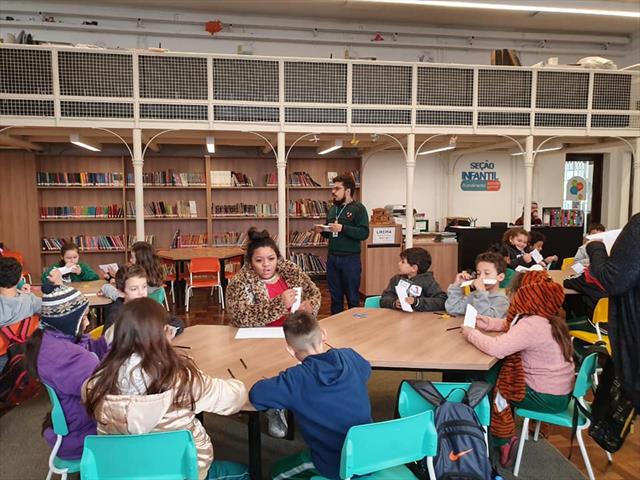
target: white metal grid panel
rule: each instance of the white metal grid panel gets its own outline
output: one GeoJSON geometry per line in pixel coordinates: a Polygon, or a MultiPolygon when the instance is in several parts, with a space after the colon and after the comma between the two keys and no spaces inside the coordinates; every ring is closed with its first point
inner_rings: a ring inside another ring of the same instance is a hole
{"type": "Polygon", "coordinates": [[[184,99],[207,100],[207,63],[206,58],[169,56],[159,56],[139,55],[139,81],[141,98],[168,99],[184,99]]]}
{"type": "Polygon", "coordinates": [[[501,69],[480,69],[478,77],[478,106],[483,107],[522,107],[529,108],[531,105],[531,94],[532,72],[525,70],[501,69]]]}
{"type": "Polygon", "coordinates": [[[213,58],[213,100],[261,101],[268,102],[279,102],[279,81],[278,62],[274,61],[239,59],[222,58],[213,58]]]}
{"type": "Polygon", "coordinates": [[[581,72],[537,71],[536,108],[569,109],[579,109],[583,110],[588,108],[589,72],[581,72]]]}
{"type": "Polygon", "coordinates": [[[132,59],[131,54],[120,54],[85,52],[60,51],[58,55],[60,90],[61,95],[76,96],[109,97],[133,97],[133,82],[132,59]]]}
{"type": "Polygon", "coordinates": [[[133,104],[121,102],[100,102],[78,101],[61,101],[61,116],[73,118],[133,118],[133,104]]]}
{"type": "Polygon", "coordinates": [[[640,106],[631,107],[631,75],[627,74],[618,74],[594,73],[594,79],[592,108],[595,110],[639,110],[640,106]]]}
{"type": "Polygon", "coordinates": [[[311,108],[285,107],[285,122],[290,123],[303,123],[326,124],[346,124],[347,114],[346,108],[311,108]]]}
{"type": "Polygon", "coordinates": [[[53,87],[51,65],[51,51],[4,48],[0,50],[0,93],[21,94],[49,95],[53,93],[53,87]]]}
{"type": "Polygon", "coordinates": [[[285,102],[323,103],[347,103],[347,65],[343,63],[325,63],[321,62],[285,61],[284,68],[285,102]]]}
{"type": "Polygon", "coordinates": [[[375,109],[352,109],[352,124],[389,125],[411,125],[411,111],[407,110],[393,109],[395,110],[375,109]]]}
{"type": "Polygon", "coordinates": [[[473,98],[473,69],[457,68],[435,67],[430,66],[428,67],[418,67],[417,90],[417,105],[446,106],[472,106],[473,98]]]}
{"type": "Polygon", "coordinates": [[[188,120],[208,120],[207,109],[208,105],[186,104],[150,104],[142,103],[140,106],[140,117],[144,119],[188,120]]]}
{"type": "Polygon", "coordinates": [[[39,100],[17,99],[0,99],[0,115],[11,116],[40,117],[54,117],[54,104],[53,100],[39,100]]]}
{"type": "Polygon", "coordinates": [[[478,112],[478,126],[485,127],[493,126],[512,127],[528,127],[530,123],[530,114],[522,112],[478,112]]]}
{"type": "Polygon", "coordinates": [[[274,123],[279,122],[279,107],[273,107],[249,106],[233,105],[214,105],[214,118],[216,121],[235,122],[247,122],[252,123],[257,122],[274,123]]]}
{"type": "Polygon", "coordinates": [[[535,116],[535,126],[538,127],[567,128],[586,128],[587,116],[586,114],[549,113],[542,113],[538,112],[535,116]]]}
{"type": "Polygon", "coordinates": [[[623,128],[635,128],[636,130],[640,128],[640,117],[638,116],[607,114],[593,114],[591,118],[591,127],[596,128],[614,128],[618,129],[623,128]]]}
{"type": "Polygon", "coordinates": [[[473,120],[473,113],[464,111],[450,111],[438,110],[434,111],[426,110],[418,110],[416,116],[416,124],[419,125],[442,126],[472,126],[473,120]]]}
{"type": "Polygon", "coordinates": [[[352,100],[353,104],[390,105],[411,105],[412,68],[410,66],[392,65],[353,64],[353,91],[352,100]]]}

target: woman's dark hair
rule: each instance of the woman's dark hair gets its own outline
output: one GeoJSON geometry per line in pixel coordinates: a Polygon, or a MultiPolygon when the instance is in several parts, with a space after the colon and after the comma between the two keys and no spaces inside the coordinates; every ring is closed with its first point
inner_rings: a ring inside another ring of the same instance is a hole
{"type": "Polygon", "coordinates": [[[65,266],[64,257],[65,253],[68,251],[73,251],[71,250],[79,251],[78,247],[75,243],[71,242],[66,242],[61,246],[60,251],[60,253],[61,259],[58,264],[59,268],[65,266]]]}
{"type": "Polygon", "coordinates": [[[202,375],[191,358],[182,356],[176,352],[167,338],[165,328],[169,320],[169,314],[163,306],[150,298],[139,298],[124,304],[114,327],[114,336],[110,351],[87,383],[86,406],[90,416],[95,419],[97,408],[107,395],[120,393],[118,386],[118,374],[121,367],[134,353],[141,357],[140,367],[148,377],[147,396],[175,389],[174,406],[195,409],[194,393],[203,388],[203,380],[202,375]]]}
{"type": "Polygon", "coordinates": [[[255,227],[251,227],[247,234],[249,240],[245,257],[245,262],[250,264],[256,249],[266,247],[273,249],[278,259],[282,258],[277,245],[267,230],[258,231],[255,227]]]}
{"type": "Polygon", "coordinates": [[[138,265],[145,269],[148,283],[151,286],[158,287],[163,285],[164,281],[164,277],[161,260],[155,253],[152,246],[148,243],[143,241],[139,241],[134,243],[131,248],[132,253],[134,253],[136,261],[136,265],[138,265]]]}
{"type": "Polygon", "coordinates": [[[11,288],[16,286],[20,281],[22,274],[22,266],[14,257],[0,257],[0,288],[11,288]]]}
{"type": "Polygon", "coordinates": [[[532,230],[529,234],[529,239],[528,241],[529,245],[534,245],[538,242],[540,241],[545,242],[546,240],[546,236],[542,233],[535,230],[532,230]]]}
{"type": "Polygon", "coordinates": [[[413,247],[402,251],[400,254],[400,259],[405,259],[409,265],[418,267],[418,273],[421,274],[427,272],[431,266],[432,260],[430,253],[426,250],[422,248],[417,247],[413,247]]]}

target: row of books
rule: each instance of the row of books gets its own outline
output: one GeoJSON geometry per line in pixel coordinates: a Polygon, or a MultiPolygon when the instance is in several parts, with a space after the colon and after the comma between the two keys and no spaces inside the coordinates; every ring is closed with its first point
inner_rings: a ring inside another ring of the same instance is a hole
{"type": "Polygon", "coordinates": [[[225,204],[221,205],[215,204],[212,205],[213,214],[215,217],[234,216],[248,216],[263,217],[276,216],[278,212],[277,203],[259,203],[253,204],[237,203],[235,204],[225,204]]]}
{"type": "Polygon", "coordinates": [[[211,187],[253,187],[254,185],[252,178],[242,172],[213,170],[210,173],[211,187]]]}
{"type": "Polygon", "coordinates": [[[111,205],[99,206],[68,206],[64,207],[60,206],[40,207],[40,219],[57,218],[123,218],[124,214],[122,207],[116,204],[111,205]]]}
{"type": "MultiPolygon", "coordinates": [[[[99,235],[95,236],[83,235],[78,235],[65,238],[55,237],[43,237],[41,241],[43,251],[60,251],[61,247],[66,243],[71,242],[78,246],[80,251],[125,250],[124,235],[99,235]]],[[[130,237],[130,242],[133,237],[130,237]]]]}
{"type": "Polygon", "coordinates": [[[293,231],[289,233],[289,246],[323,246],[328,245],[328,240],[324,238],[321,234],[316,232],[313,230],[306,231],[293,231]]]}
{"type": "MultiPolygon", "coordinates": [[[[143,172],[143,185],[156,186],[205,186],[206,184],[205,172],[176,172],[173,170],[163,170],[165,171],[143,172]]],[[[134,173],[127,173],[127,185],[134,185],[134,173]]]]}
{"type": "Polygon", "coordinates": [[[309,274],[326,274],[326,264],[323,258],[313,254],[309,253],[295,253],[291,252],[289,256],[289,259],[301,268],[305,272],[309,274]]]}
{"type": "Polygon", "coordinates": [[[182,233],[179,229],[175,232],[171,243],[170,248],[182,248],[205,247],[208,245],[208,239],[206,233],[193,234],[189,233],[182,233]]]}
{"type": "Polygon", "coordinates": [[[308,217],[326,217],[329,209],[332,205],[331,202],[308,199],[300,199],[295,201],[291,200],[289,201],[288,210],[289,215],[308,217]]]}
{"type": "Polygon", "coordinates": [[[123,176],[122,172],[36,172],[37,186],[123,186],[123,176]]]}
{"type": "MultiPolygon", "coordinates": [[[[186,201],[179,201],[175,203],[163,202],[164,201],[144,203],[144,217],[171,217],[194,218],[198,216],[197,211],[197,205],[195,200],[190,200],[186,201]]],[[[135,204],[133,201],[127,201],[126,205],[127,213],[127,217],[135,217],[136,213],[135,204]]]]}
{"type": "Polygon", "coordinates": [[[582,226],[584,223],[584,212],[581,210],[553,208],[543,208],[543,224],[551,226],[582,226]]]}
{"type": "Polygon", "coordinates": [[[293,172],[288,175],[288,185],[293,186],[316,187],[320,187],[321,185],[313,179],[309,173],[303,171],[299,172],[293,172]]]}

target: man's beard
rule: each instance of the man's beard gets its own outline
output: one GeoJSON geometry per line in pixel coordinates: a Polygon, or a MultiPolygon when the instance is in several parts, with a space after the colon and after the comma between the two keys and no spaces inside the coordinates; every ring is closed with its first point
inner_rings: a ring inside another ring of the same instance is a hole
{"type": "Polygon", "coordinates": [[[333,201],[334,205],[341,205],[343,204],[345,200],[344,197],[342,199],[338,199],[334,197],[333,201]]]}

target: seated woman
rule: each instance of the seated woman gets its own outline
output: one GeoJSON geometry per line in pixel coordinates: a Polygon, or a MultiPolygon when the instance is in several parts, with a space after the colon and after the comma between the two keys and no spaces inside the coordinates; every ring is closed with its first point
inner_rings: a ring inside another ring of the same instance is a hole
{"type": "Polygon", "coordinates": [[[253,227],[248,231],[249,242],[243,267],[232,279],[227,288],[227,307],[231,317],[231,324],[238,327],[281,326],[295,301],[296,297],[295,287],[302,287],[302,296],[299,309],[317,315],[320,305],[321,294],[318,288],[309,277],[296,264],[283,258],[275,242],[266,230],[259,232],[253,227]]]}
{"type": "Polygon", "coordinates": [[[487,354],[503,360],[495,386],[492,407],[491,430],[496,446],[500,446],[500,462],[504,467],[513,464],[517,447],[514,419],[509,405],[542,412],[557,413],[565,411],[569,403],[574,381],[573,350],[566,322],[558,316],[564,297],[563,287],[552,280],[545,271],[531,271],[515,278],[511,285],[512,297],[506,320],[482,316],[478,316],[476,325],[479,329],[463,327],[462,334],[468,341],[487,354]],[[507,332],[496,336],[489,336],[478,330],[507,332]]]}

